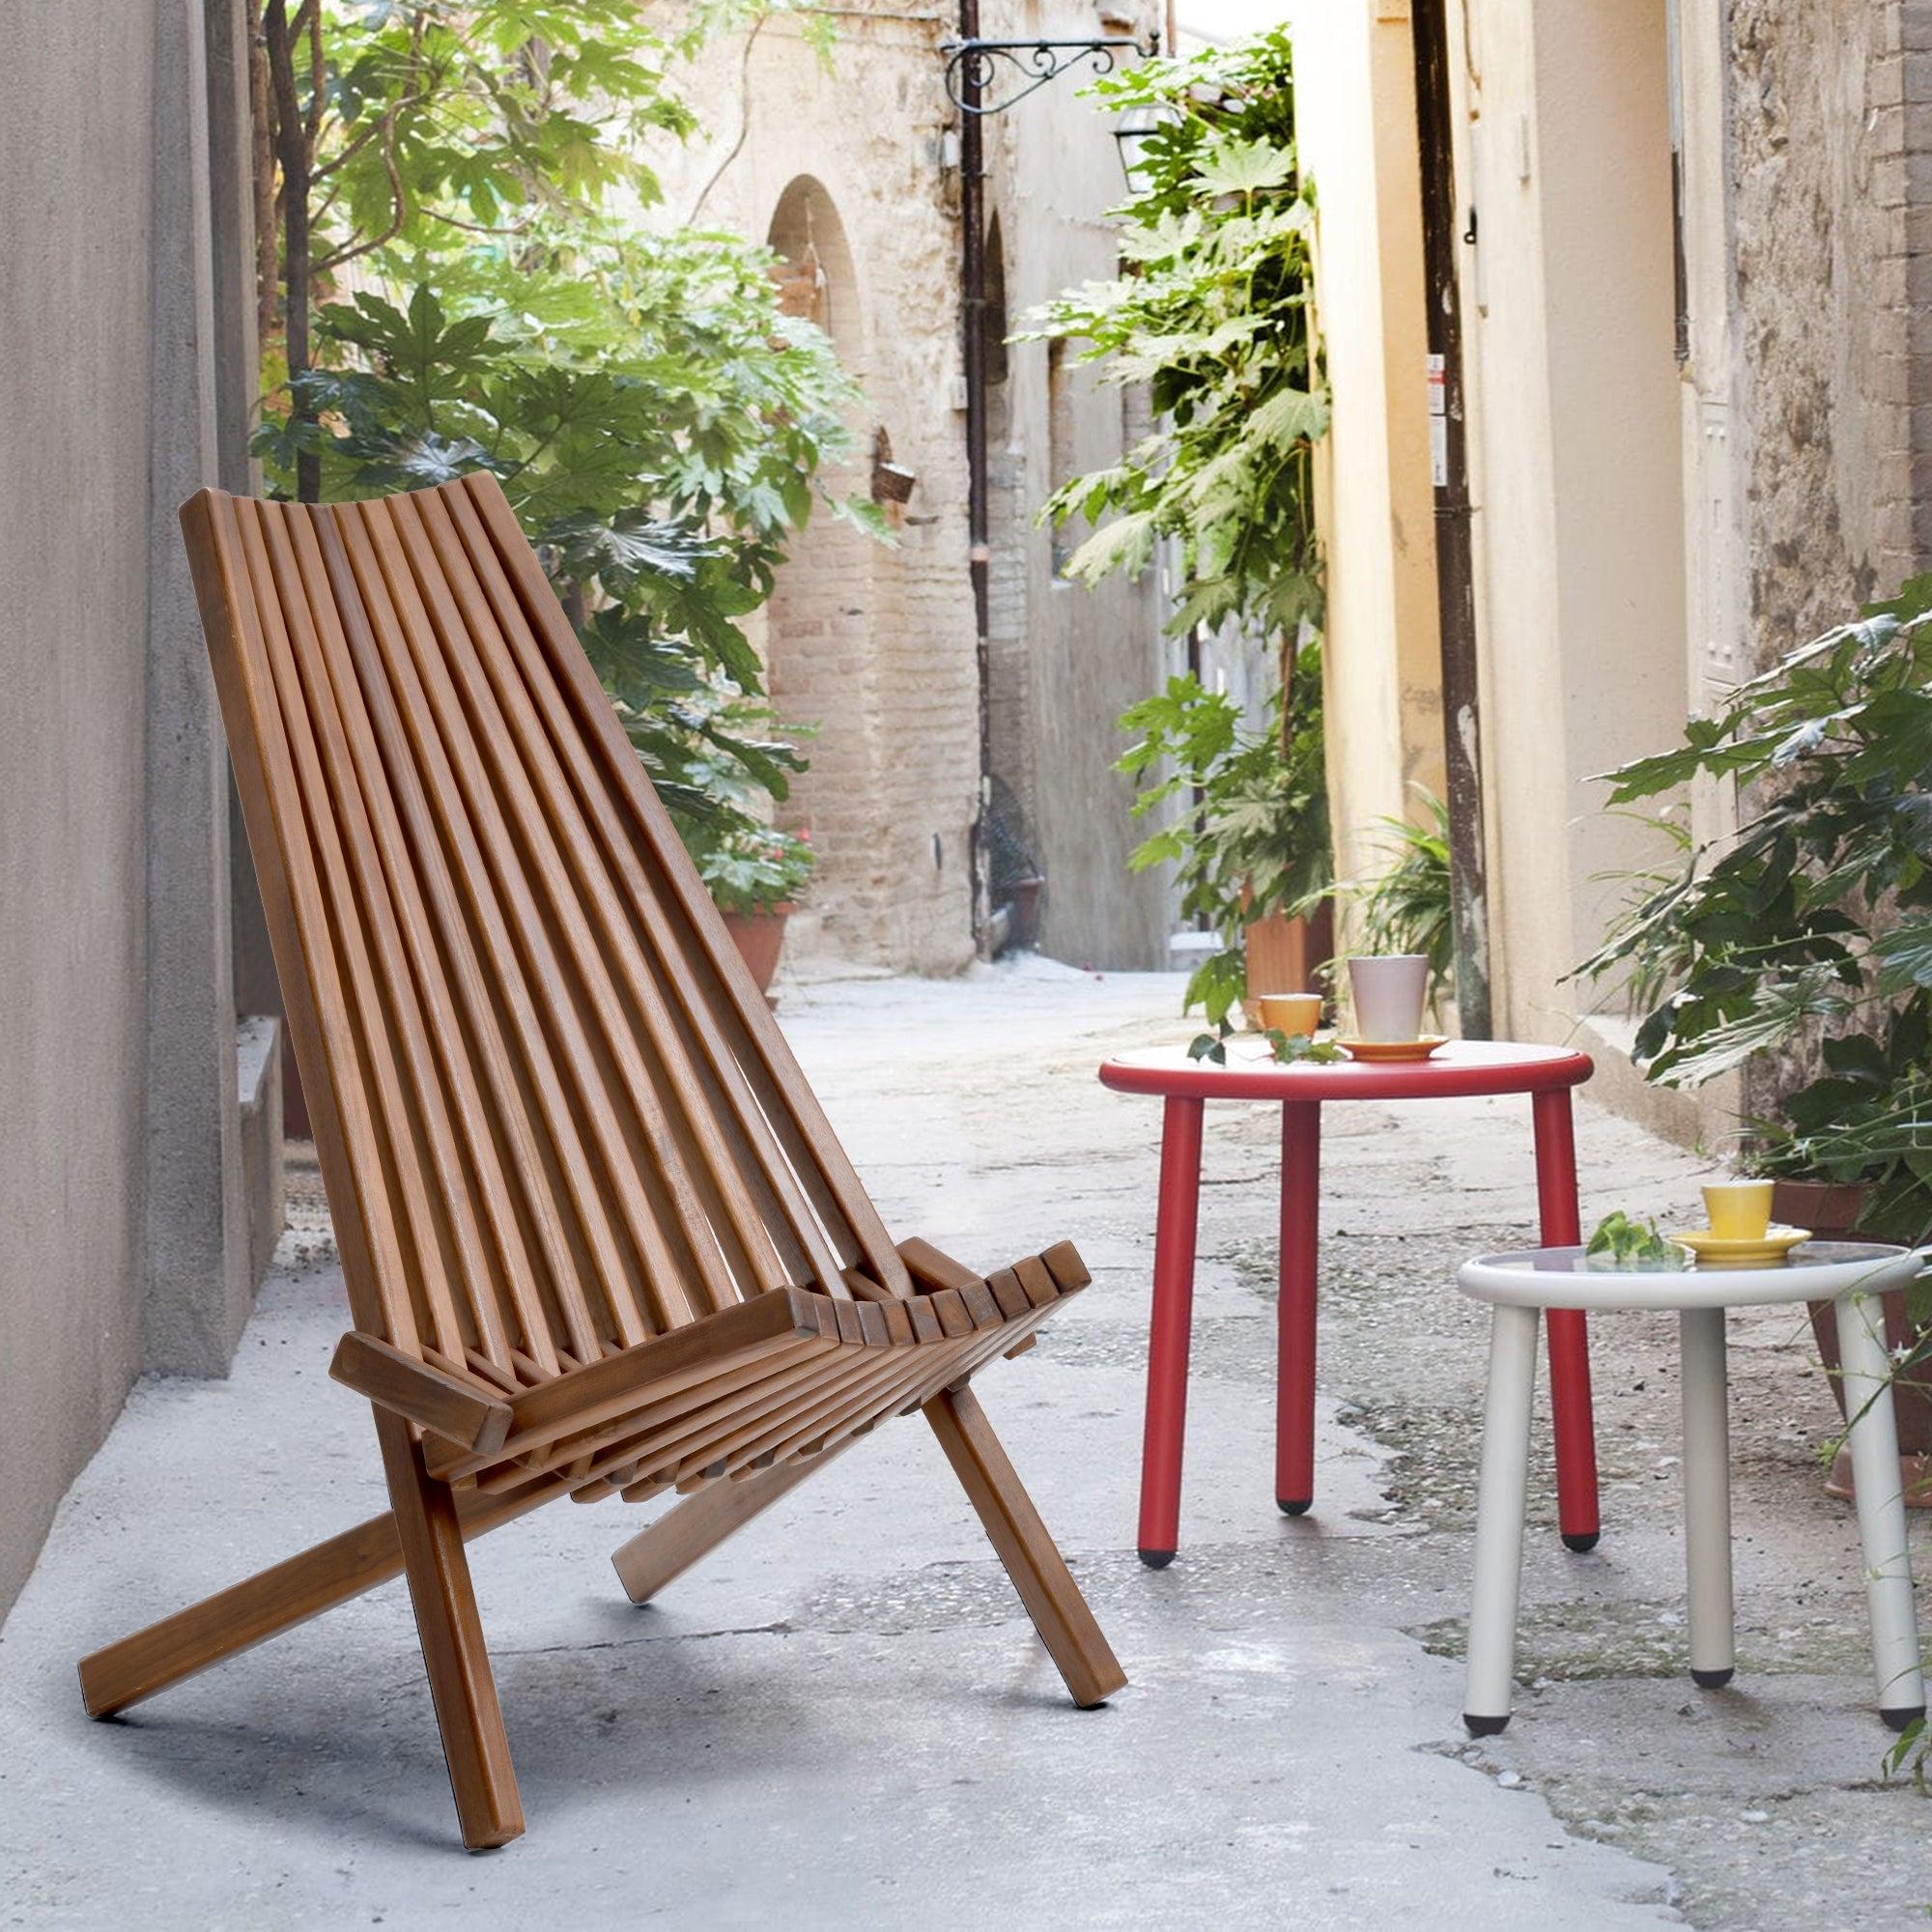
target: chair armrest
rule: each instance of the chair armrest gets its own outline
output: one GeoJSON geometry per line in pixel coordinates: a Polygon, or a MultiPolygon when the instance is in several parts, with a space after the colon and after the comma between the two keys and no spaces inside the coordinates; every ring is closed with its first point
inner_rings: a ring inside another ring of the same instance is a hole
{"type": "MultiPolygon", "coordinates": [[[[918,1293],[930,1295],[949,1290],[965,1291],[987,1280],[922,1239],[914,1236],[896,1244],[918,1293]]],[[[1061,1241],[1020,1266],[1035,1264],[1042,1269],[1042,1280],[1051,1284],[1050,1294],[1068,1295],[1091,1283],[1091,1275],[1072,1241],[1061,1241]]]]}
{"type": "Polygon", "coordinates": [[[922,1238],[912,1237],[897,1243],[897,1250],[906,1266],[916,1291],[922,1294],[934,1294],[950,1290],[962,1291],[973,1285],[983,1285],[983,1278],[968,1267],[954,1261],[922,1238]]]}
{"type": "Polygon", "coordinates": [[[494,1399],[448,1375],[357,1330],[343,1335],[330,1365],[329,1375],[374,1403],[396,1413],[471,1453],[490,1454],[501,1446],[509,1434],[514,1412],[507,1402],[494,1399]]]}

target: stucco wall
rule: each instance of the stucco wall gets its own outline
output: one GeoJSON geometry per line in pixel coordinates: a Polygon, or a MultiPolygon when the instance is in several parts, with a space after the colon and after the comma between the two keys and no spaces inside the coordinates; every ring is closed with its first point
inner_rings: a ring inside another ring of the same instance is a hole
{"type": "Polygon", "coordinates": [[[1317,453],[1327,594],[1324,680],[1337,874],[1345,880],[1372,879],[1390,863],[1380,818],[1415,816],[1417,784],[1441,796],[1444,774],[1432,470],[1430,461],[1420,190],[1412,53],[1406,5],[1332,5],[1329,0],[1302,0],[1289,9],[1294,47],[1297,141],[1317,200],[1316,298],[1334,416],[1329,436],[1317,453]]]}
{"type": "Polygon", "coordinates": [[[1497,1032],[1527,1038],[1565,1038],[1594,996],[1566,976],[1595,943],[1615,886],[1597,876],[1650,857],[1641,830],[1605,812],[1595,773],[1674,739],[1684,720],[1687,659],[1680,409],[1674,353],[1667,43],[1663,0],[1602,9],[1526,10],[1477,0],[1451,26],[1469,37],[1450,65],[1459,119],[1459,197],[1477,211],[1478,242],[1463,251],[1463,278],[1492,913],[1492,957],[1497,1032]]]}
{"type": "MultiPolygon", "coordinates": [[[[1055,473],[1046,344],[1015,343],[1009,350],[1003,438],[993,441],[995,585],[1009,588],[993,618],[994,769],[1020,798],[1027,835],[1046,878],[1038,943],[1048,954],[1078,964],[1131,969],[1166,966],[1170,920],[1163,877],[1127,871],[1127,855],[1150,828],[1130,820],[1133,786],[1112,768],[1127,743],[1114,721],[1185,662],[1184,645],[1162,641],[1163,602],[1157,567],[1132,582],[1114,577],[1090,591],[1056,576],[1051,531],[1033,521],[1041,503],[1068,476],[1055,473]]],[[[1125,197],[1126,185],[1109,118],[1063,78],[993,122],[989,162],[1006,260],[1007,311],[1016,328],[1031,309],[1073,284],[1115,277],[1120,262],[1106,210],[1125,197]]],[[[1061,353],[1063,464],[1071,474],[1108,467],[1149,427],[1143,396],[1099,384],[1069,343],[1061,353]]],[[[1091,6],[994,7],[981,25],[985,35],[1079,37],[1097,31],[1091,6]]],[[[1151,12],[1128,8],[1097,30],[1146,34],[1151,12]]],[[[1061,546],[1077,543],[1083,529],[1068,527],[1061,546]]]]}
{"type": "Polygon", "coordinates": [[[145,855],[141,830],[146,712],[149,6],[131,0],[112,18],[84,7],[0,11],[0,179],[8,238],[0,270],[0,416],[11,457],[0,475],[0,1117],[8,1122],[0,1169],[0,1606],[18,1590],[57,1499],[109,1424],[139,1363],[145,855]]]}
{"type": "Polygon", "coordinates": [[[243,1150],[229,951],[226,765],[171,516],[178,497],[217,474],[223,423],[232,453],[248,398],[217,384],[209,115],[235,111],[238,96],[209,89],[205,29],[218,40],[240,17],[220,0],[129,0],[115,9],[0,9],[0,415],[9,460],[0,469],[0,1614],[18,1590],[65,1487],[99,1441],[140,1367],[219,1374],[233,1350],[271,1228],[248,1209],[277,1200],[278,1135],[260,1111],[243,1150]]]}

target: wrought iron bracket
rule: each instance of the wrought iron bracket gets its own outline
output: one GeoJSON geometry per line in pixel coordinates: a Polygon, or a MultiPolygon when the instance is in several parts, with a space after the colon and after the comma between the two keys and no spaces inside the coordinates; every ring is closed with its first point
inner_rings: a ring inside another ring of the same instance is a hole
{"type": "Polygon", "coordinates": [[[941,50],[947,57],[945,83],[949,99],[965,114],[980,116],[999,114],[1067,71],[1091,63],[1096,76],[1113,72],[1122,52],[1151,56],[1157,51],[1157,38],[1144,43],[1126,36],[1088,40],[1058,40],[1000,41],[977,39],[945,43],[941,50]],[[1001,75],[1019,82],[997,99],[986,99],[1001,75]]]}

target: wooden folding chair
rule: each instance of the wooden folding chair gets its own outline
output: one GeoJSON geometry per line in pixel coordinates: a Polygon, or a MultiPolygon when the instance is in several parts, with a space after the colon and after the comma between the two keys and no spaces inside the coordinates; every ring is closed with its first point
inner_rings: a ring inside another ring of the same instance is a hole
{"type": "Polygon", "coordinates": [[[372,1402],[391,1511],[83,1660],[86,1708],[103,1717],[395,1576],[407,1575],[465,1844],[498,1846],[525,1827],[463,1546],[551,1498],[690,1496],[615,1554],[620,1580],[640,1603],[879,1421],[918,1409],[927,1417],[1077,1705],[1097,1705],[1125,1678],[966,1383],[992,1357],[1014,1354],[1088,1273],[1067,1242],[982,1278],[916,1239],[893,1244],[741,961],[494,478],[481,476],[379,501],[301,507],[200,492],[181,514],[344,1269],[352,1319],[330,1373],[372,1402]]]}

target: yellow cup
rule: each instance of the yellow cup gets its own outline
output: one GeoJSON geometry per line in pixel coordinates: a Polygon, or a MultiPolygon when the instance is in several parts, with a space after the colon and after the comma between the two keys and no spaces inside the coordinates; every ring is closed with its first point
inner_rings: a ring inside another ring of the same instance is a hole
{"type": "Polygon", "coordinates": [[[1311,993],[1261,995],[1258,1001],[1264,1028],[1278,1031],[1288,1036],[1313,1037],[1319,1025],[1323,1003],[1321,995],[1311,993]]]}
{"type": "Polygon", "coordinates": [[[1774,1182],[1768,1179],[1738,1179],[1703,1185],[1702,1192],[1711,1232],[1723,1240],[1760,1240],[1766,1237],[1770,1224],[1774,1182]]]}

